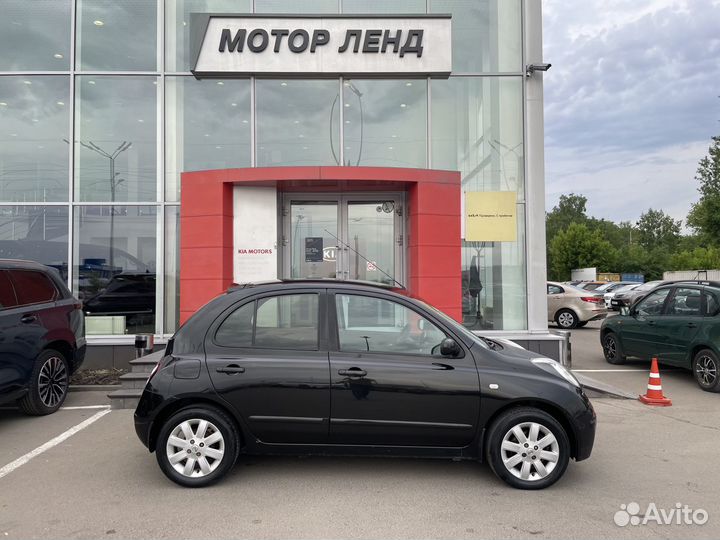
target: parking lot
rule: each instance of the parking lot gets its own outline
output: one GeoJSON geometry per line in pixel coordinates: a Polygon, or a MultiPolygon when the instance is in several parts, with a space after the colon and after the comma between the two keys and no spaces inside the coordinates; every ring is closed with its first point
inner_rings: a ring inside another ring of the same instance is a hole
{"type": "MultiPolygon", "coordinates": [[[[720,396],[699,391],[689,372],[662,370],[664,392],[674,400],[671,408],[649,408],[633,400],[594,399],[599,422],[595,448],[590,460],[571,464],[561,482],[539,493],[513,490],[494,477],[488,467],[477,463],[406,459],[242,457],[231,475],[215,486],[200,490],[183,489],[167,480],[134,434],[131,410],[106,410],[107,399],[102,392],[72,392],[62,410],[49,417],[29,418],[12,409],[0,410],[0,435],[3,450],[0,465],[0,536],[8,538],[141,538],[220,538],[241,537],[264,538],[467,538],[490,537],[519,538],[595,538],[603,536],[635,538],[717,538],[720,534],[720,489],[715,458],[720,440],[720,396]],[[650,503],[668,512],[679,504],[706,511],[710,519],[704,525],[648,524],[617,526],[613,518],[622,506],[638,502],[641,516],[650,503]]],[[[573,368],[632,393],[643,393],[647,382],[647,363],[609,366],[602,357],[596,324],[573,332],[573,368]]]]}

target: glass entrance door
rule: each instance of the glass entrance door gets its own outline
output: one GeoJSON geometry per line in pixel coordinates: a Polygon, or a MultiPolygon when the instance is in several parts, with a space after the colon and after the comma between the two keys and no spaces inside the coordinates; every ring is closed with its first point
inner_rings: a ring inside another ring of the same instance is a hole
{"type": "Polygon", "coordinates": [[[370,281],[392,285],[403,282],[404,255],[401,195],[387,194],[369,196],[364,194],[328,196],[287,194],[284,199],[283,272],[285,277],[296,279],[313,279],[332,278],[370,281]]]}

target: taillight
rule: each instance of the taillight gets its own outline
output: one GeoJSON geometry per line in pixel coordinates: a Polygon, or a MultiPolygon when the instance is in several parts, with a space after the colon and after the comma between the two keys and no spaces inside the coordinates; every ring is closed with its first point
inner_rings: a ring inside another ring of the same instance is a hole
{"type": "Polygon", "coordinates": [[[593,296],[591,297],[581,297],[581,300],[586,302],[593,303],[599,303],[603,300],[602,299],[601,297],[593,296]]]}

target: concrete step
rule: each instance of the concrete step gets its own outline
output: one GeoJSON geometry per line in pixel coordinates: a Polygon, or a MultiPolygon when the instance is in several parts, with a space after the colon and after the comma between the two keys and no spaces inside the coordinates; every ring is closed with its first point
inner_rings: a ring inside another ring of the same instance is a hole
{"type": "Polygon", "coordinates": [[[163,356],[162,352],[157,353],[153,353],[137,359],[130,360],[129,363],[131,367],[131,371],[134,373],[150,373],[155,366],[160,360],[163,356]]]}
{"type": "Polygon", "coordinates": [[[120,389],[108,394],[111,404],[111,408],[116,409],[132,409],[136,408],[142,393],[142,389],[120,389]]]}
{"type": "Polygon", "coordinates": [[[131,372],[118,377],[122,385],[122,389],[143,389],[147,381],[149,374],[148,372],[131,372]]]}

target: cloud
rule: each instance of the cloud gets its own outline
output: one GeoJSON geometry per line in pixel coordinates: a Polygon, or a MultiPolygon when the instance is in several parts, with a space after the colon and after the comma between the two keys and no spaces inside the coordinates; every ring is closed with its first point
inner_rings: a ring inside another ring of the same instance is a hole
{"type": "Polygon", "coordinates": [[[554,65],[545,78],[545,117],[548,196],[553,205],[558,194],[570,191],[581,192],[590,198],[589,207],[606,213],[597,216],[615,219],[634,219],[649,206],[671,210],[676,218],[682,218],[697,194],[693,177],[697,162],[707,151],[710,137],[720,133],[720,31],[720,2],[716,0],[595,0],[583,3],[581,10],[558,0],[546,0],[544,4],[544,23],[545,59],[554,65]],[[627,191],[632,189],[646,191],[643,198],[631,198],[639,207],[617,201],[617,193],[600,189],[599,185],[612,185],[627,191]],[[652,178],[651,191],[647,192],[648,178],[652,178]]]}

